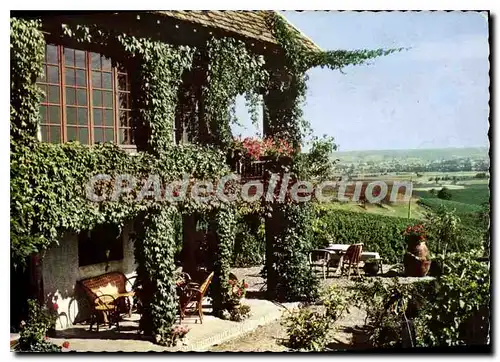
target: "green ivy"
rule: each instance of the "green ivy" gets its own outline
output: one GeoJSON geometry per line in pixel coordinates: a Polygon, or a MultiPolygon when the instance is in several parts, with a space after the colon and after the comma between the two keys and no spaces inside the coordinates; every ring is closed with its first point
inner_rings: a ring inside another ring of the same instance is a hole
{"type": "Polygon", "coordinates": [[[229,279],[230,265],[234,243],[236,220],[235,210],[229,208],[227,209],[220,209],[216,212],[214,220],[215,232],[217,237],[218,245],[217,257],[214,267],[215,274],[214,277],[213,302],[213,307],[217,314],[226,308],[225,304],[229,297],[230,290],[229,279]]]}
{"type": "Polygon", "coordinates": [[[203,90],[202,96],[204,103],[205,115],[210,126],[212,143],[227,147],[231,139],[230,125],[237,122],[235,114],[235,106],[236,96],[245,95],[253,122],[257,123],[259,99],[259,93],[266,83],[268,74],[264,67],[264,58],[251,53],[243,42],[230,38],[217,39],[212,37],[207,46],[208,68],[208,76],[207,83],[203,90]]]}
{"type": "Polygon", "coordinates": [[[174,276],[176,247],[175,238],[175,221],[178,212],[175,207],[156,209],[148,209],[136,223],[135,258],[138,265],[137,272],[138,280],[140,305],[142,318],[140,323],[140,327],[146,335],[152,335],[156,343],[163,344],[168,344],[170,340],[171,328],[174,323],[178,307],[174,276]]]}
{"type": "Polygon", "coordinates": [[[37,136],[39,120],[39,109],[38,105],[42,92],[36,84],[36,80],[42,73],[42,64],[45,54],[44,48],[45,42],[42,34],[38,29],[41,23],[36,20],[25,20],[12,18],[10,22],[11,26],[10,38],[11,38],[10,48],[11,64],[11,91],[10,106],[11,128],[11,138],[18,139],[28,135],[33,137],[37,136]]]}

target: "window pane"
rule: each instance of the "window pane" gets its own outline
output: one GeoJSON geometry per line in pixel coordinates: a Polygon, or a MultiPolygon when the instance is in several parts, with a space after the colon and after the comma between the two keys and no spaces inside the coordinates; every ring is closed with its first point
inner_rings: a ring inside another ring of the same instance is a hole
{"type": "Polygon", "coordinates": [[[58,64],[58,57],[57,50],[57,46],[51,45],[47,45],[46,53],[47,57],[47,63],[58,64]]]}
{"type": "Polygon", "coordinates": [[[66,111],[67,124],[76,125],[77,123],[77,109],[74,107],[68,107],[67,106],[66,111]]]}
{"type": "Polygon", "coordinates": [[[120,111],[120,126],[124,127],[128,127],[129,125],[128,119],[129,117],[128,111],[120,111]]]}
{"type": "Polygon", "coordinates": [[[95,53],[91,53],[91,61],[92,69],[101,69],[101,58],[100,54],[95,53]]]}
{"type": "Polygon", "coordinates": [[[68,66],[74,66],[74,50],[72,49],[64,48],[64,53],[65,65],[68,66]]]}
{"type": "Polygon", "coordinates": [[[129,129],[120,129],[119,136],[119,144],[132,144],[131,134],[131,130],[129,129]]]}
{"type": "Polygon", "coordinates": [[[47,142],[49,141],[49,127],[47,126],[41,126],[41,133],[42,141],[47,142]]]}
{"type": "Polygon", "coordinates": [[[105,141],[108,142],[114,142],[114,129],[110,128],[106,128],[108,129],[105,129],[105,141]]]}
{"type": "Polygon", "coordinates": [[[49,103],[55,103],[59,104],[60,102],[59,86],[49,86],[48,89],[49,87],[48,97],[49,103]]]}
{"type": "Polygon", "coordinates": [[[95,143],[99,142],[103,143],[104,141],[103,129],[101,128],[94,128],[94,139],[95,143]]]}
{"type": "Polygon", "coordinates": [[[112,92],[103,91],[103,106],[110,108],[114,107],[113,106],[113,101],[112,92]]]}
{"type": "Polygon", "coordinates": [[[127,85],[126,79],[126,75],[122,74],[118,74],[118,88],[121,90],[128,90],[127,85]]]}
{"type": "Polygon", "coordinates": [[[77,114],[78,116],[78,124],[81,125],[87,126],[88,125],[88,121],[87,108],[78,108],[77,114]]]}
{"type": "Polygon", "coordinates": [[[47,102],[47,96],[48,90],[47,92],[47,87],[43,85],[40,86],[41,91],[42,89],[41,102],[47,102]]]}
{"type": "Polygon", "coordinates": [[[75,89],[73,88],[68,88],[67,86],[66,91],[66,104],[69,105],[74,105],[76,104],[75,93],[75,89]]]}
{"type": "Polygon", "coordinates": [[[40,106],[40,118],[42,123],[46,123],[47,121],[47,106],[42,106],[44,105],[40,106]]]}
{"type": "Polygon", "coordinates": [[[72,127],[68,126],[67,129],[67,133],[68,141],[73,141],[77,140],[77,136],[78,130],[76,127],[72,127]]]}
{"type": "Polygon", "coordinates": [[[56,124],[60,123],[60,107],[58,106],[48,106],[49,108],[49,123],[56,124]]]}
{"type": "Polygon", "coordinates": [[[77,99],[78,105],[85,106],[87,105],[87,93],[86,89],[79,89],[75,92],[77,92],[77,99]]]}
{"type": "Polygon", "coordinates": [[[93,102],[94,106],[102,106],[102,95],[101,91],[97,90],[94,90],[93,93],[93,102]]]}
{"type": "Polygon", "coordinates": [[[86,68],[85,56],[85,52],[80,50],[76,50],[75,53],[75,62],[77,67],[86,68]]]}
{"type": "Polygon", "coordinates": [[[109,126],[113,126],[114,122],[113,117],[113,111],[111,110],[105,110],[104,113],[105,125],[109,126]]]}
{"type": "Polygon", "coordinates": [[[57,83],[59,82],[59,78],[58,67],[54,66],[47,66],[47,82],[50,83],[57,83]]]}
{"type": "Polygon", "coordinates": [[[108,89],[112,89],[112,74],[110,73],[102,73],[102,88],[108,89]]]}
{"type": "Polygon", "coordinates": [[[93,71],[92,74],[92,86],[97,88],[101,88],[102,87],[101,78],[101,72],[95,71],[93,71]]]}
{"type": "Polygon", "coordinates": [[[66,69],[65,71],[66,77],[65,81],[67,85],[75,85],[75,74],[73,69],[66,69]]]}
{"type": "Polygon", "coordinates": [[[44,66],[43,65],[42,73],[38,75],[38,77],[36,81],[37,83],[40,82],[44,82],[46,79],[47,70],[46,68],[48,67],[44,66]]]}
{"type": "Polygon", "coordinates": [[[94,125],[101,125],[103,124],[102,115],[102,110],[100,109],[94,109],[93,112],[93,119],[94,125]]]}
{"type": "Polygon", "coordinates": [[[112,67],[111,60],[112,59],[103,56],[101,59],[102,59],[102,69],[105,70],[111,70],[111,65],[112,67]]]}
{"type": "Polygon", "coordinates": [[[76,70],[76,85],[81,86],[86,86],[86,72],[83,70],[76,70]]]}
{"type": "Polygon", "coordinates": [[[119,93],[119,108],[126,109],[131,108],[129,107],[128,98],[128,94],[126,93],[119,93]]]}
{"type": "Polygon", "coordinates": [[[50,142],[55,143],[59,143],[61,142],[60,131],[60,126],[54,126],[50,127],[50,142]]]}
{"type": "Polygon", "coordinates": [[[88,144],[88,128],[84,127],[86,128],[79,128],[79,137],[78,139],[80,143],[84,144],[88,144]]]}

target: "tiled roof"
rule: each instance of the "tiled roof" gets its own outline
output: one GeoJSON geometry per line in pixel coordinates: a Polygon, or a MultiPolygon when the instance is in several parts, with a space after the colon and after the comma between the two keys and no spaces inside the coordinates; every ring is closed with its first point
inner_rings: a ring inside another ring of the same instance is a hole
{"type": "MultiPolygon", "coordinates": [[[[250,38],[269,43],[277,44],[277,41],[273,35],[271,30],[267,22],[267,18],[273,11],[264,10],[252,11],[242,11],[226,10],[222,11],[208,10],[206,11],[194,10],[188,11],[158,11],[158,13],[181,20],[187,21],[209,27],[218,28],[250,38]]],[[[320,50],[320,48],[310,39],[287,21],[291,29],[297,32],[304,45],[311,50],[320,50]]]]}

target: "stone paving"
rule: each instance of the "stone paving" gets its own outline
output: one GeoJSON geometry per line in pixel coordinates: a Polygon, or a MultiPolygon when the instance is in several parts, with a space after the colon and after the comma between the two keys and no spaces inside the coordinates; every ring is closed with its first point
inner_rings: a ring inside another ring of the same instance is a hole
{"type": "MultiPolygon", "coordinates": [[[[110,330],[102,326],[99,332],[88,332],[88,325],[76,325],[72,328],[56,332],[56,337],[49,340],[61,346],[67,340],[70,344],[70,350],[79,351],[92,351],[96,352],[107,351],[111,352],[116,351],[138,352],[155,351],[161,352],[172,351],[203,351],[208,350],[213,346],[222,344],[236,338],[240,337],[280,318],[285,310],[295,307],[297,303],[287,303],[280,305],[264,299],[250,299],[251,297],[262,298],[265,290],[265,281],[259,276],[262,266],[250,268],[236,268],[232,270],[240,280],[244,279],[249,284],[248,293],[249,297],[242,302],[251,306],[251,316],[243,322],[234,322],[220,319],[212,316],[209,302],[204,310],[204,319],[202,324],[193,316],[189,316],[181,323],[191,328],[183,345],[167,348],[151,342],[138,333],[138,325],[139,315],[134,315],[130,318],[125,317],[120,324],[120,332],[116,331],[114,327],[110,330]]],[[[325,285],[335,284],[346,287],[356,285],[356,277],[349,280],[345,277],[333,276],[321,283],[325,285]]],[[[388,272],[391,266],[383,265],[383,275],[376,277],[388,282],[393,278],[388,272]]],[[[429,279],[430,278],[400,278],[401,282],[414,282],[429,279]]]]}
{"type": "Polygon", "coordinates": [[[266,300],[256,299],[246,299],[242,302],[251,306],[251,316],[243,322],[234,322],[220,319],[210,315],[210,309],[206,307],[202,325],[194,316],[188,316],[182,323],[190,328],[184,345],[170,348],[160,346],[145,339],[138,333],[138,325],[139,315],[133,314],[131,318],[125,317],[120,324],[120,333],[114,327],[110,330],[105,327],[100,327],[100,332],[88,331],[88,325],[76,325],[72,328],[56,332],[55,338],[49,338],[53,343],[61,345],[67,340],[70,344],[70,350],[74,351],[111,352],[121,351],[132,352],[138,352],[155,351],[159,352],[174,351],[201,351],[208,350],[211,346],[222,343],[250,332],[260,326],[280,318],[285,308],[294,308],[294,303],[279,305],[266,300]]]}

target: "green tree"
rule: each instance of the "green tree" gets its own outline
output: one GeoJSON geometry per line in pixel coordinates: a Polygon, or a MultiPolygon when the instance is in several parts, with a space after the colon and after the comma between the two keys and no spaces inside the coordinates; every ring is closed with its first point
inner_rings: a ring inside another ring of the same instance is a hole
{"type": "Polygon", "coordinates": [[[451,192],[445,187],[443,187],[437,194],[438,198],[445,200],[451,200],[452,196],[451,192]]]}

